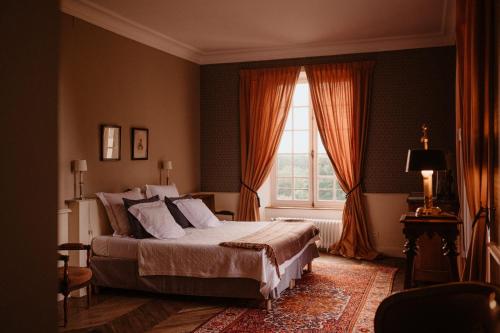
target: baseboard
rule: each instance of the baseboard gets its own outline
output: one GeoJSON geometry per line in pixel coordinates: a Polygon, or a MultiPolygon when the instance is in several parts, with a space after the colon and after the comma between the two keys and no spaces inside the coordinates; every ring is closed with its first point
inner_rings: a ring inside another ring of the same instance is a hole
{"type": "Polygon", "coordinates": [[[376,250],[380,253],[386,256],[392,257],[403,258],[405,257],[402,251],[403,251],[403,247],[387,247],[381,246],[376,248],[376,250]]]}

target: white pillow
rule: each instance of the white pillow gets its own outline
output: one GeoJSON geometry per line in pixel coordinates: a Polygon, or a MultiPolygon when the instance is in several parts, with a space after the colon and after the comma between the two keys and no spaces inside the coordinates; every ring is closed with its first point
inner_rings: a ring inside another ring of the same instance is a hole
{"type": "Polygon", "coordinates": [[[183,214],[195,228],[201,228],[201,229],[220,226],[222,224],[209,208],[205,205],[201,199],[183,199],[174,201],[174,202],[183,214]]]}
{"type": "Polygon", "coordinates": [[[120,193],[106,193],[102,192],[96,193],[97,197],[100,199],[104,206],[111,225],[114,231],[114,235],[127,236],[131,234],[131,229],[124,204],[122,199],[125,198],[135,200],[145,199],[141,192],[140,188],[134,188],[131,190],[126,192],[120,193]]]}
{"type": "Polygon", "coordinates": [[[152,196],[158,195],[162,201],[166,195],[166,197],[178,197],[180,196],[175,184],[170,184],[172,185],[146,185],[146,197],[149,198],[154,197],[152,196]]]}
{"type": "Polygon", "coordinates": [[[154,237],[159,239],[178,238],[185,235],[184,229],[177,224],[163,201],[156,201],[156,202],[136,204],[129,208],[129,212],[134,215],[148,233],[149,233],[154,237]]]}

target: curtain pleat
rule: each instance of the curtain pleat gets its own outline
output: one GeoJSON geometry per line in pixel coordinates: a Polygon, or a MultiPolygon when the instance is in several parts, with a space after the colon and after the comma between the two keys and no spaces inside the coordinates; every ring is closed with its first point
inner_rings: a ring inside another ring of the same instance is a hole
{"type": "Polygon", "coordinates": [[[343,213],[343,226],[341,239],[330,247],[330,252],[347,257],[363,259],[374,259],[377,255],[369,240],[367,228],[367,223],[362,193],[362,170],[367,136],[370,94],[374,62],[365,62],[330,64],[305,66],[310,88],[313,107],[320,135],[341,187],[348,194],[343,213]]]}
{"type": "Polygon", "coordinates": [[[456,126],[461,138],[458,142],[459,156],[462,160],[456,165],[461,168],[464,179],[465,191],[460,194],[465,195],[471,216],[464,216],[464,222],[469,224],[465,227],[472,229],[471,241],[469,245],[463,279],[470,280],[485,281],[487,271],[486,267],[487,227],[492,199],[492,186],[494,151],[494,132],[492,92],[493,50],[493,19],[494,9],[492,0],[457,0],[457,10],[456,27],[457,31],[456,88],[456,126]]]}
{"type": "Polygon", "coordinates": [[[259,201],[256,191],[260,188],[270,173],[281,137],[284,129],[294,90],[300,71],[300,67],[288,67],[284,68],[244,70],[240,71],[240,121],[242,186],[240,190],[239,205],[237,216],[238,221],[255,221],[260,220],[259,201]]]}

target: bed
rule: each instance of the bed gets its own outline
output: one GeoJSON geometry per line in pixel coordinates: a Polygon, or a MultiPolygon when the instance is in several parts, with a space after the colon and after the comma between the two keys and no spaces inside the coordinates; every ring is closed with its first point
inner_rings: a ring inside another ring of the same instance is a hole
{"type": "Polygon", "coordinates": [[[311,237],[297,253],[278,265],[269,258],[265,249],[258,251],[250,249],[219,246],[224,242],[230,242],[245,236],[252,235],[275,222],[224,222],[220,227],[205,229],[187,228],[185,236],[175,239],[138,239],[105,235],[94,237],[92,241],[92,254],[90,265],[93,271],[93,284],[98,287],[105,287],[136,290],[169,294],[221,297],[230,297],[265,300],[266,307],[270,309],[271,300],[279,297],[280,293],[287,288],[294,285],[295,280],[301,278],[306,265],[310,268],[313,259],[319,256],[316,244],[319,236],[311,237]]]}

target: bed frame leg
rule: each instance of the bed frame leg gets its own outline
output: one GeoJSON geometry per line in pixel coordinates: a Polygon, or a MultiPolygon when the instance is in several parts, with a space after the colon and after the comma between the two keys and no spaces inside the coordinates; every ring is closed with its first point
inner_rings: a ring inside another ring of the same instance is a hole
{"type": "Polygon", "coordinates": [[[272,300],[270,299],[266,299],[265,302],[266,309],[267,311],[271,311],[272,309],[272,300]]]}
{"type": "Polygon", "coordinates": [[[294,288],[296,284],[296,283],[295,279],[291,279],[289,285],[289,289],[294,289],[294,288]]]}
{"type": "Polygon", "coordinates": [[[313,271],[312,266],[312,261],[308,263],[307,266],[307,272],[310,273],[313,271]]]}

